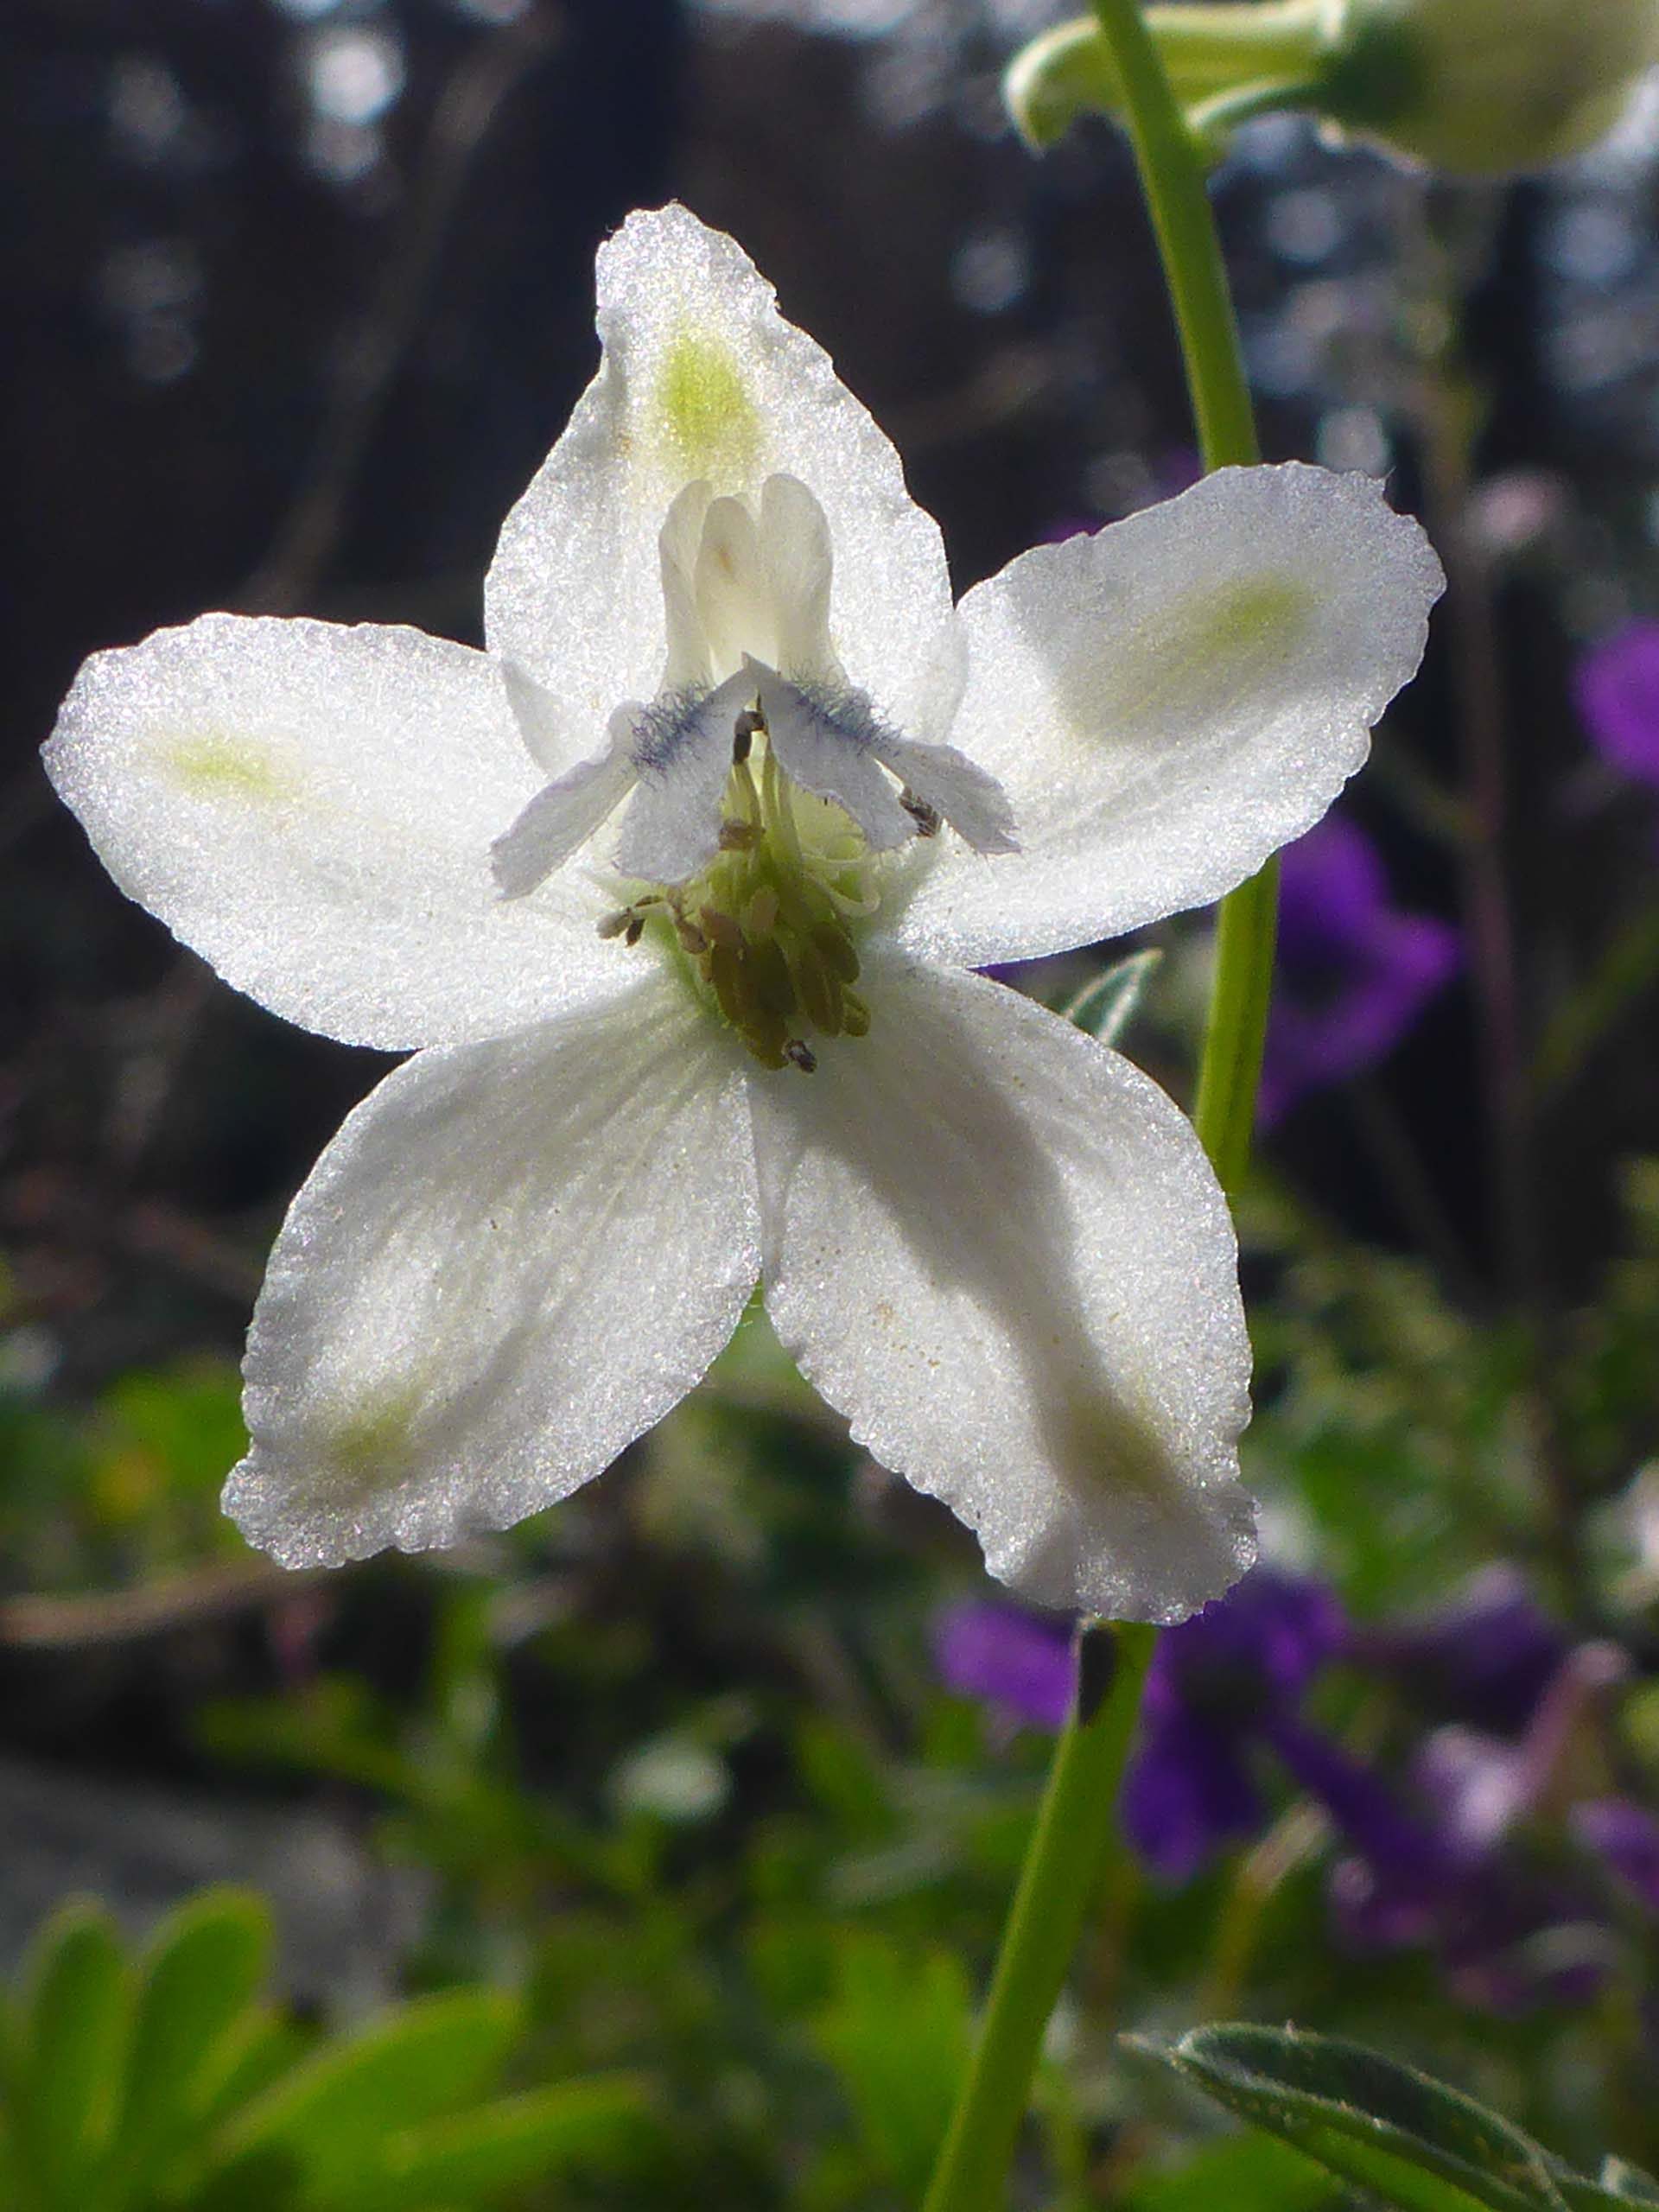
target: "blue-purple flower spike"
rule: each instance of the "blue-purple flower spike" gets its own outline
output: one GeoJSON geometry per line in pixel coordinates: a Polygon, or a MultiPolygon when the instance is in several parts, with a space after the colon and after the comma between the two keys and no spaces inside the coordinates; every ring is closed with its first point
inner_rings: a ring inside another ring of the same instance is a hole
{"type": "Polygon", "coordinates": [[[1228,1594],[1162,1637],[1147,1678],[1141,1745],[1126,1775],[1122,1806],[1125,1834],[1147,1865],[1172,1883],[1188,1879],[1211,1858],[1260,1827],[1265,1813],[1252,1768],[1253,1755],[1277,1721],[1294,1716],[1312,1679],[1344,1648],[1347,1629],[1335,1598],[1323,1585],[1259,1568],[1228,1594]]]}
{"type": "Polygon", "coordinates": [[[1574,701],[1590,741],[1606,762],[1623,775],[1659,786],[1659,621],[1646,620],[1631,623],[1591,648],[1578,663],[1573,682],[1574,701]]]}
{"type": "Polygon", "coordinates": [[[1458,969],[1460,957],[1457,931],[1433,917],[1402,912],[1391,904],[1380,859],[1367,836],[1351,822],[1333,814],[1286,851],[1282,861],[1277,982],[1267,1039],[1261,1091],[1261,1117],[1271,1124],[1307,1092],[1345,1080],[1382,1062],[1408,1032],[1428,1003],[1458,969]]]}

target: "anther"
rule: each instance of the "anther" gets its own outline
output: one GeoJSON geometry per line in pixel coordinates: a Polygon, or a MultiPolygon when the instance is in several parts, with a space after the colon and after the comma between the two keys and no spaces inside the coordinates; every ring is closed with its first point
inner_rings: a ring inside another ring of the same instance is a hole
{"type": "Polygon", "coordinates": [[[779,918],[779,907],[776,892],[770,887],[763,884],[752,894],[743,911],[741,920],[744,934],[753,941],[771,935],[779,918]]]}
{"type": "Polygon", "coordinates": [[[735,918],[714,906],[706,905],[700,909],[696,918],[702,932],[709,941],[736,951],[741,949],[744,936],[735,918]]]}
{"type": "Polygon", "coordinates": [[[939,831],[942,817],[937,809],[906,785],[899,792],[899,804],[914,821],[918,836],[926,838],[935,836],[939,831]]]}
{"type": "Polygon", "coordinates": [[[721,823],[718,839],[720,849],[726,851],[752,849],[760,841],[761,832],[755,825],[747,821],[728,818],[721,823]]]}
{"type": "Polygon", "coordinates": [[[643,934],[645,920],[644,916],[637,913],[631,916],[623,932],[623,939],[626,945],[631,947],[637,945],[643,934]]]}
{"type": "Polygon", "coordinates": [[[755,709],[747,709],[739,713],[734,722],[733,750],[734,765],[741,765],[749,759],[753,736],[765,729],[764,719],[755,709]]]}
{"type": "Polygon", "coordinates": [[[625,935],[637,918],[632,909],[624,909],[603,917],[597,924],[597,934],[602,939],[611,939],[625,935]]]}
{"type": "Polygon", "coordinates": [[[789,1039],[782,1047],[785,1058],[792,1065],[804,1073],[815,1072],[817,1066],[817,1057],[803,1039],[789,1039]]]}

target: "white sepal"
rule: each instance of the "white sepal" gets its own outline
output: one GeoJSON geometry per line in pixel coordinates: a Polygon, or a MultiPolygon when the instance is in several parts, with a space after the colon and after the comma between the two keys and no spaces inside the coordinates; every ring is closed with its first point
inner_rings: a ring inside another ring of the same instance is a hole
{"type": "Polygon", "coordinates": [[[1030,550],[966,596],[960,612],[970,638],[969,675],[954,740],[1001,784],[1012,807],[1020,852],[990,862],[942,844],[898,927],[900,942],[922,955],[969,966],[1039,956],[1097,940],[1223,896],[1319,817],[1367,753],[1370,729],[1418,665],[1443,572],[1420,526],[1389,509],[1372,480],[1294,464],[1217,472],[1182,495],[1099,531],[1030,550]]]}
{"type": "Polygon", "coordinates": [[[480,653],[410,629],[212,614],[87,661],[65,703],[45,757],[48,772],[118,882],[239,988],[283,1016],[334,1038],[391,1049],[496,1034],[622,986],[615,958],[594,933],[603,895],[579,877],[563,878],[534,903],[503,906],[490,873],[489,843],[529,799],[537,782],[496,667],[480,653]]]}
{"type": "Polygon", "coordinates": [[[296,1199],[274,1251],[249,1338],[245,1405],[252,1449],[226,1484],[226,1507],[252,1541],[289,1565],[337,1563],[391,1545],[418,1550],[516,1522],[594,1477],[696,1382],[737,1324],[759,1268],[749,1126],[734,1051],[674,978],[658,971],[615,1004],[486,1044],[422,1053],[394,1071],[350,1117],[296,1199]]]}
{"type": "Polygon", "coordinates": [[[1249,1362],[1228,1209],[1188,1121],[1130,1064],[1019,995],[981,978],[885,963],[866,973],[873,1027],[855,1049],[824,1055],[811,1081],[753,1078],[768,1312],[785,1345],[875,1459],[945,1501],[980,1536],[990,1569],[1035,1602],[1122,1618],[1177,1620],[1228,1588],[1253,1557],[1251,1503],[1237,1481],[1236,1440],[1247,1419],[1249,1362]]]}

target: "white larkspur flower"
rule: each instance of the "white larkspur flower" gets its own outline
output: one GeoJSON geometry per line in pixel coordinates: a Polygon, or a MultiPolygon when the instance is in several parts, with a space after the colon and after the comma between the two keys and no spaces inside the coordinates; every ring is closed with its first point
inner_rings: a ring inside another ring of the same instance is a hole
{"type": "Polygon", "coordinates": [[[226,1494],[243,1529],[287,1562],[332,1561],[505,1524],[572,1492],[690,1389],[731,1333],[758,1280],[781,1340],[873,1455],[944,1500],[980,1534],[990,1567],[1036,1599],[1125,1617],[1178,1618],[1225,1587],[1251,1557],[1250,1505],[1236,1478],[1249,1365],[1227,1209],[1187,1121],[1126,1060],[972,969],[1090,943],[1222,894],[1314,821],[1366,751],[1368,728],[1417,664],[1440,571],[1421,535],[1365,481],[1300,467],[1220,473],[1161,509],[1021,557],[953,608],[938,530],[908,499],[895,452],[734,243],[677,207],[632,217],[599,257],[601,371],[507,524],[486,585],[485,653],[403,629],[211,615],[86,664],[48,749],[50,772],[118,882],[251,996],[324,1034],[415,1052],[352,1116],[292,1206],[255,1313],[245,1366],[251,1448],[226,1494]]]}

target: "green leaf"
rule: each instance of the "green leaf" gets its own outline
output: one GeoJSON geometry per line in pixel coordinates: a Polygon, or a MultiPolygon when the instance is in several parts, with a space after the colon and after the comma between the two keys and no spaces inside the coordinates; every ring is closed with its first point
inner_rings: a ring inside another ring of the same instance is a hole
{"type": "Polygon", "coordinates": [[[372,2160],[359,2174],[304,2190],[298,2201],[304,2212],[423,2212],[423,2207],[484,2204],[507,2190],[562,2178],[574,2170],[613,2173],[634,2166],[653,2141],[654,2126],[645,2085],[637,2076],[620,2075],[560,2084],[503,2100],[416,2129],[395,2133],[378,2145],[372,2160]]]}
{"type": "Polygon", "coordinates": [[[133,2038],[116,2159],[125,2192],[136,2196],[176,2148],[204,2125],[217,2094],[240,2064],[247,2044],[250,2012],[267,1972],[270,1943],[270,1916],[261,1899],[249,1893],[222,1890],[206,1892],[181,1906],[157,1931],[135,2006],[133,2038]]]}
{"type": "Polygon", "coordinates": [[[127,2052],[130,2012],[130,1980],[120,1942],[111,1920],[99,1908],[79,1901],[67,1905],[47,1924],[35,1947],[12,2083],[16,2161],[32,2177],[43,2203],[67,2212],[86,2212],[102,2201],[101,2169],[112,2130],[127,2052]]]}
{"type": "Polygon", "coordinates": [[[1408,2212],[1565,2212],[1565,2202],[1542,2151],[1527,2135],[1465,2096],[1356,2044],[1287,2029],[1231,2025],[1194,2031],[1172,2047],[1136,2039],[1136,2047],[1164,2060],[1240,2116],[1268,2130],[1347,2179],[1408,2212]]]}
{"type": "Polygon", "coordinates": [[[372,2169],[385,2139],[472,2102],[494,2081],[519,2024],[518,2007],[505,1993],[465,1990],[416,1999],[347,2038],[317,2050],[231,2121],[214,2149],[213,2166],[219,2170],[258,2153],[265,2161],[286,2158],[302,2176],[306,2190],[323,2200],[327,2185],[372,2169]]]}
{"type": "Polygon", "coordinates": [[[1160,947],[1149,947],[1122,958],[1090,980],[1060,1009],[1064,1018],[1107,1046],[1115,1045],[1135,1013],[1148,981],[1163,956],[1160,947]]]}
{"type": "Polygon", "coordinates": [[[950,1954],[901,1952],[871,1935],[849,1937],[840,1952],[836,1995],[815,2022],[816,2040],[842,2083],[868,2152],[885,2178],[906,2198],[919,2199],[946,2128],[970,2043],[971,1999],[961,1961],[950,1954]]]}

